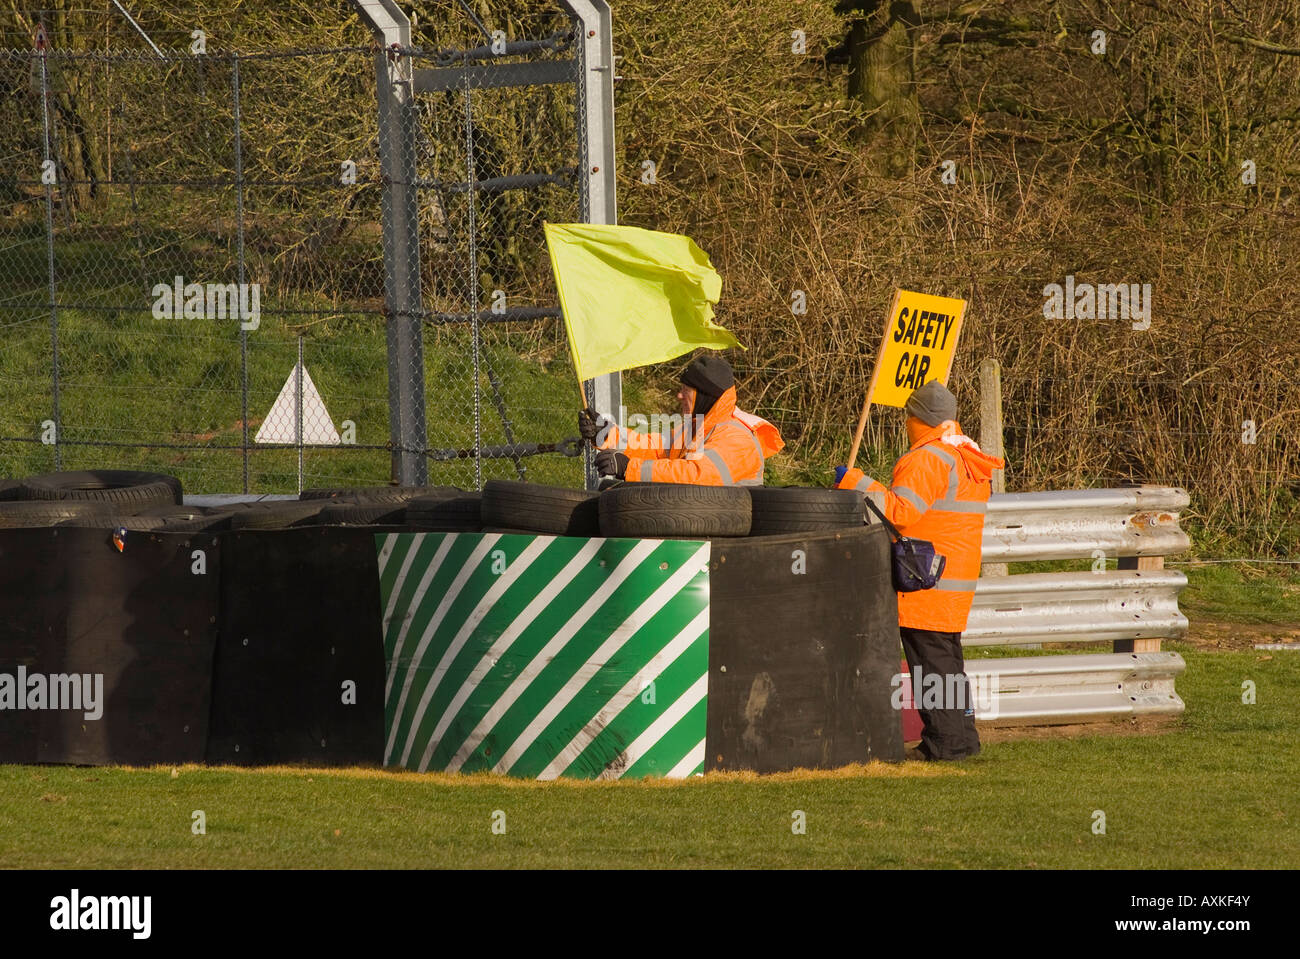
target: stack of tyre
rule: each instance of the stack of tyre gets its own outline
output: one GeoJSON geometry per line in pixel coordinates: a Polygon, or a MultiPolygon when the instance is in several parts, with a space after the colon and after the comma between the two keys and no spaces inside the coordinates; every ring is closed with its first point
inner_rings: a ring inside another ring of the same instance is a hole
{"type": "Polygon", "coordinates": [[[113,470],[50,472],[17,480],[0,480],[0,529],[60,526],[75,526],[110,529],[147,530],[165,529],[175,524],[200,522],[207,518],[207,511],[182,505],[182,486],[177,478],[163,474],[113,470]]]}
{"type": "Polygon", "coordinates": [[[449,486],[421,487],[392,486],[305,490],[297,500],[264,501],[208,507],[183,505],[181,482],[170,475],[129,471],[101,470],[53,473],[0,482],[0,528],[69,526],[136,531],[180,532],[273,529],[307,526],[385,527],[434,532],[525,532],[587,537],[666,538],[699,539],[807,533],[863,525],[863,498],[855,492],[807,488],[751,487],[706,487],[672,484],[624,484],[599,492],[504,480],[490,480],[480,495],[449,486]]]}
{"type": "Polygon", "coordinates": [[[365,487],[307,489],[295,500],[262,501],[220,507],[217,512],[229,530],[276,529],[311,526],[407,528],[413,526],[422,530],[457,531],[476,531],[481,528],[478,496],[450,486],[425,487],[388,485],[365,487]]]}
{"type": "MultiPolygon", "coordinates": [[[[597,492],[494,479],[486,484],[481,499],[481,524],[484,531],[511,532],[525,531],[574,536],[707,539],[718,537],[766,536],[814,532],[864,525],[863,497],[854,491],[769,487],[709,487],[675,484],[625,484],[597,492]]],[[[408,508],[408,524],[413,519],[408,508]]]]}
{"type": "Polygon", "coordinates": [[[291,519],[298,512],[319,509],[294,524],[399,527],[416,531],[530,533],[586,537],[667,538],[707,539],[717,537],[769,536],[863,526],[864,519],[863,497],[855,492],[806,488],[750,487],[707,487],[673,484],[625,484],[600,492],[508,480],[488,480],[481,494],[450,487],[385,487],[307,490],[296,503],[261,504],[269,519],[277,513],[291,519]]]}
{"type": "MultiPolygon", "coordinates": [[[[299,499],[233,503],[210,507],[184,505],[181,480],[165,474],[116,470],[52,472],[19,480],[0,480],[0,529],[63,526],[134,531],[182,532],[214,532],[326,525],[403,526],[408,500],[420,497],[462,497],[467,494],[452,488],[383,487],[305,491],[299,499]]],[[[455,527],[479,529],[476,497],[472,524],[455,527]]]]}

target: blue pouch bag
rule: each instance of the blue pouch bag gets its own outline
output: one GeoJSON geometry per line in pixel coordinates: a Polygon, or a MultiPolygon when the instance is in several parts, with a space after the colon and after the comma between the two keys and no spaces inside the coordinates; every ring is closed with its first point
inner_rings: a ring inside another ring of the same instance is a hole
{"type": "Polygon", "coordinates": [[[892,575],[895,591],[908,592],[933,588],[941,577],[946,564],[946,558],[936,552],[932,543],[928,541],[906,537],[886,518],[869,497],[865,497],[866,505],[881,521],[891,535],[892,575]]]}

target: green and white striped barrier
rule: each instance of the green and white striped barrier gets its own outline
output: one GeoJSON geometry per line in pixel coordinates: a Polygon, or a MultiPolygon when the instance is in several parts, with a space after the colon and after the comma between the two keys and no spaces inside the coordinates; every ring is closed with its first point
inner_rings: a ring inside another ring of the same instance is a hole
{"type": "Polygon", "coordinates": [[[377,535],[387,670],[385,690],[385,764],[417,770],[491,771],[532,778],[681,778],[704,770],[708,678],[709,543],[480,533],[395,533],[377,535]]]}

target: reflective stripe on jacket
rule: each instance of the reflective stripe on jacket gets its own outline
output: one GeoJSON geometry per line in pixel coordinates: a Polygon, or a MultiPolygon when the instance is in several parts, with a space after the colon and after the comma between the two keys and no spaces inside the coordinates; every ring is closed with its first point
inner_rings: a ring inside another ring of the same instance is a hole
{"type": "Polygon", "coordinates": [[[979,572],[984,516],[991,489],[990,479],[994,468],[1004,468],[1004,461],[984,453],[956,427],[956,433],[946,437],[941,425],[922,434],[895,466],[889,490],[857,469],[849,469],[837,487],[884,494],[884,513],[903,535],[932,542],[936,551],[946,557],[946,567],[938,584],[932,589],[898,594],[899,622],[903,627],[959,633],[965,630],[979,572]]]}
{"type": "Polygon", "coordinates": [[[630,458],[624,479],[630,482],[659,482],[717,486],[762,485],[765,458],[781,450],[784,443],[775,427],[763,419],[736,409],[736,390],[731,386],[715,403],[687,444],[682,430],[665,433],[632,433],[624,438],[612,425],[600,448],[621,450],[630,458]]]}

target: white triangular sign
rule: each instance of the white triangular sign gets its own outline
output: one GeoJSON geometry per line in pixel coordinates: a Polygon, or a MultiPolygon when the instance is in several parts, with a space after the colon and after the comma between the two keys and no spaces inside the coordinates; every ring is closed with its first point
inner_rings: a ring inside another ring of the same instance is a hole
{"type": "MultiPolygon", "coordinates": [[[[298,443],[297,430],[298,364],[296,364],[254,438],[257,443],[292,444],[298,443]]],[[[302,396],[303,400],[302,441],[304,445],[340,445],[341,438],[305,366],[302,369],[302,396]]]]}

